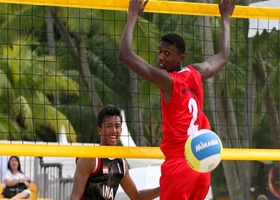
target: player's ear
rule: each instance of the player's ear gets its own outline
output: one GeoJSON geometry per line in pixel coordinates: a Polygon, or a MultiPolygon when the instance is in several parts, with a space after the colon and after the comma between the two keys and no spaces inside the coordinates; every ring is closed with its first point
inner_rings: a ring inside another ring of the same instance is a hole
{"type": "Polygon", "coordinates": [[[101,128],[99,126],[97,129],[98,134],[100,135],[101,133],[101,128]]]}
{"type": "Polygon", "coordinates": [[[179,54],[178,58],[180,63],[182,63],[184,59],[184,55],[185,56],[182,52],[181,54],[179,54]]]}

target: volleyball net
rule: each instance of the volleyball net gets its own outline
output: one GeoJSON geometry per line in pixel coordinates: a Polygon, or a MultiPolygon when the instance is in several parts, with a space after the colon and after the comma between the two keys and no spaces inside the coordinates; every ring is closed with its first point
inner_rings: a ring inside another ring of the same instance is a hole
{"type": "MultiPolygon", "coordinates": [[[[127,15],[128,0],[84,1],[73,0],[69,1],[59,0],[0,0],[1,6],[0,54],[1,58],[0,130],[0,155],[82,157],[163,158],[159,145],[162,136],[160,130],[160,108],[157,87],[133,76],[117,60],[118,46],[127,15]],[[99,141],[97,131],[96,114],[104,104],[115,104],[125,110],[128,128],[137,146],[133,147],[118,146],[114,147],[104,147],[93,145],[99,141]],[[61,137],[66,136],[63,143],[61,137]]],[[[260,6],[242,6],[237,5],[233,15],[231,31],[232,39],[231,59],[229,63],[214,80],[214,87],[218,92],[213,96],[211,83],[205,83],[205,112],[224,143],[223,160],[279,160],[279,114],[280,104],[279,89],[279,26],[280,14],[279,9],[260,6]],[[220,113],[226,115],[224,123],[214,117],[220,113]],[[216,109],[212,108],[209,102],[216,105],[216,109]]],[[[135,50],[152,64],[156,65],[157,45],[161,35],[167,32],[176,32],[183,36],[187,44],[186,63],[200,62],[217,50],[221,28],[218,6],[213,4],[167,1],[150,1],[145,12],[137,24],[135,35],[136,40],[134,46],[135,50]],[[212,44],[212,49],[207,49],[208,44],[212,44]],[[202,17],[209,17],[209,21],[202,17]]]]}
{"type": "MultiPolygon", "coordinates": [[[[151,0],[147,6],[145,12],[157,13],[168,14],[193,15],[206,16],[220,16],[218,9],[217,4],[213,4],[186,2],[171,1],[167,1],[151,0]]],[[[85,1],[73,0],[69,1],[59,0],[48,0],[44,1],[40,0],[9,0],[11,1],[4,0],[0,0],[0,2],[4,3],[25,4],[29,5],[50,6],[69,7],[78,8],[99,9],[104,10],[127,11],[129,1],[125,0],[116,1],[112,0],[100,1],[85,1]]],[[[239,6],[237,5],[234,12],[233,17],[236,18],[247,18],[270,19],[280,19],[279,8],[263,7],[255,6],[251,7],[245,6],[239,6]]]]}

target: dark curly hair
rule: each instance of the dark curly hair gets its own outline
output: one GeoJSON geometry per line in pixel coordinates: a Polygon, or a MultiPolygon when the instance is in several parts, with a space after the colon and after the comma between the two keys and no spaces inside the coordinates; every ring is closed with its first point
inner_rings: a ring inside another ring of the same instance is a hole
{"type": "Polygon", "coordinates": [[[186,47],[185,46],[185,42],[183,38],[179,35],[174,33],[171,33],[167,34],[163,36],[162,35],[161,41],[166,42],[170,44],[175,46],[178,50],[180,53],[184,54],[185,52],[186,47]]]}
{"type": "Polygon", "coordinates": [[[113,105],[110,104],[105,106],[99,111],[98,116],[98,127],[101,127],[103,122],[104,122],[104,118],[107,116],[119,116],[122,124],[122,119],[121,110],[120,108],[114,105],[113,105]]]}

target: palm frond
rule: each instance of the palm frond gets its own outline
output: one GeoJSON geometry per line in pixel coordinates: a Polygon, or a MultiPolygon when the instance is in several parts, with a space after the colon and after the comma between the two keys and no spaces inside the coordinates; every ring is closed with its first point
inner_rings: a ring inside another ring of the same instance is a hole
{"type": "Polygon", "coordinates": [[[0,113],[0,139],[3,140],[20,140],[23,138],[19,137],[21,130],[21,129],[17,122],[9,117],[9,116],[2,113],[0,113]]]}

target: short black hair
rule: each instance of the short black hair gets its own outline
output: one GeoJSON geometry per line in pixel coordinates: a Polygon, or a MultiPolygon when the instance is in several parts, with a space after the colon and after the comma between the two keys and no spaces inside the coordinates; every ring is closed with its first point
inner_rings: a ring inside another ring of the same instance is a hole
{"type": "Polygon", "coordinates": [[[183,38],[179,35],[174,33],[171,33],[167,34],[163,36],[162,35],[161,41],[166,42],[170,44],[175,46],[178,50],[180,53],[184,54],[185,52],[186,47],[185,46],[185,42],[183,38]]]}
{"type": "Polygon", "coordinates": [[[102,123],[104,122],[104,118],[107,116],[119,116],[122,124],[122,119],[121,110],[120,108],[114,105],[113,105],[110,104],[105,106],[99,111],[98,116],[98,127],[102,127],[102,123]]]}

